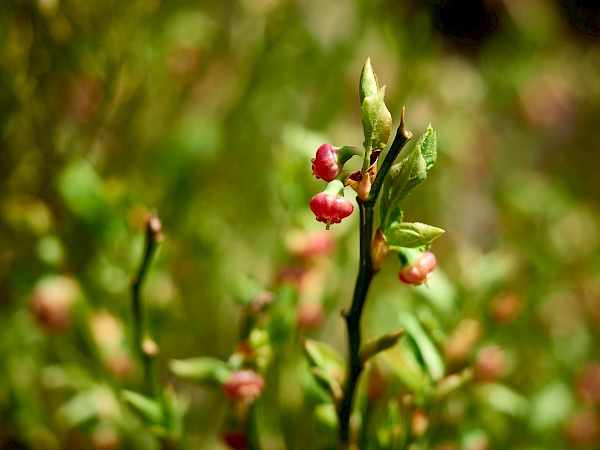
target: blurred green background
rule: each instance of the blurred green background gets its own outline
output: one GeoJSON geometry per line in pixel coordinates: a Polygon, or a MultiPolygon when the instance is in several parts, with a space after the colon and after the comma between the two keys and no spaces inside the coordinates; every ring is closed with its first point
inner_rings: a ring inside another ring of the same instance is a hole
{"type": "MultiPolygon", "coordinates": [[[[501,348],[506,367],[501,386],[509,392],[462,394],[447,407],[455,426],[433,432],[424,448],[597,448],[600,441],[600,191],[598,129],[600,121],[600,13],[593,3],[570,0],[421,1],[345,0],[142,1],[3,0],[0,5],[0,364],[0,441],[7,448],[118,448],[76,432],[86,409],[72,400],[85,391],[101,397],[100,369],[92,365],[83,334],[75,325],[60,333],[46,333],[31,313],[38,289],[49,280],[75,283],[84,318],[102,311],[121,318],[115,329],[130,321],[129,281],[142,253],[144,212],[155,209],[162,220],[166,237],[144,288],[164,367],[169,359],[203,355],[226,359],[236,346],[239,307],[231,287],[242,274],[270,289],[280,270],[294,263],[284,244],[291,231],[321,229],[307,205],[323,186],[311,176],[310,159],[320,144],[361,145],[362,139],[357,80],[366,58],[370,57],[396,124],[405,104],[407,128],[419,136],[431,122],[438,135],[438,162],[426,183],[407,200],[406,219],[443,227],[447,233],[433,245],[439,267],[429,289],[411,290],[397,282],[398,263],[389,260],[376,280],[364,323],[367,335],[397,327],[389,311],[426,302],[436,314],[451,372],[452,338],[475,336],[458,366],[477,360],[477,349],[492,345],[501,348]]],[[[344,333],[337,311],[348,304],[357,267],[357,214],[330,230],[340,240],[327,286],[330,317],[316,336],[344,349],[344,333]]],[[[184,448],[220,448],[216,436],[225,408],[221,394],[176,381],[165,369],[162,376],[191,397],[184,448]]],[[[94,431],[115,438],[111,408],[94,431]]],[[[115,436],[135,434],[136,424],[115,436]]]]}

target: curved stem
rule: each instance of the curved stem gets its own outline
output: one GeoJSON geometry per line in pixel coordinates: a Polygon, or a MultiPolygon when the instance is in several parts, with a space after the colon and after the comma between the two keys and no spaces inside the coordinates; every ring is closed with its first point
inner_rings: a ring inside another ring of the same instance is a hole
{"type": "Polygon", "coordinates": [[[158,349],[155,342],[152,338],[140,293],[142,284],[148,270],[150,263],[158,245],[163,239],[161,223],[156,215],[151,215],[147,221],[146,227],[145,250],[137,273],[132,282],[132,304],[134,324],[134,337],[135,345],[138,351],[143,364],[145,384],[147,392],[151,397],[156,398],[157,394],[157,376],[155,364],[155,360],[158,349]]]}

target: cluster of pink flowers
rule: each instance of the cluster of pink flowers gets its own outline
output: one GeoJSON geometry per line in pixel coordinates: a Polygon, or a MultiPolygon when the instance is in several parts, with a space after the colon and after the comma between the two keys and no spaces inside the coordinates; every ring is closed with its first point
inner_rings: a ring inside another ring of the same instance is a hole
{"type": "Polygon", "coordinates": [[[344,184],[336,178],[341,175],[344,163],[352,156],[351,152],[345,152],[341,155],[340,149],[347,149],[347,147],[340,148],[332,146],[331,144],[325,143],[318,148],[315,158],[311,159],[312,165],[312,171],[317,179],[322,179],[328,182],[327,188],[322,192],[314,196],[310,202],[310,206],[318,221],[326,224],[328,229],[331,224],[339,223],[353,212],[354,206],[351,201],[347,200],[343,194],[344,184]]]}

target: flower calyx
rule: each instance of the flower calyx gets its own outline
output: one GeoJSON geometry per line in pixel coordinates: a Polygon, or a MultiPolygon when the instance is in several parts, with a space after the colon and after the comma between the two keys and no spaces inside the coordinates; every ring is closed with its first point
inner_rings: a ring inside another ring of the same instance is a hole
{"type": "Polygon", "coordinates": [[[371,190],[371,187],[377,175],[377,161],[375,161],[364,174],[360,171],[356,171],[349,175],[345,180],[346,184],[356,191],[359,200],[363,202],[367,200],[371,190]]]}

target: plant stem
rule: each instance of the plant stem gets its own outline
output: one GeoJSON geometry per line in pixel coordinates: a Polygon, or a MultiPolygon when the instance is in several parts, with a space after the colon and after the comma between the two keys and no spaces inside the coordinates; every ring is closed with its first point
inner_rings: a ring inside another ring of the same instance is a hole
{"type": "Polygon", "coordinates": [[[383,184],[384,179],[404,145],[412,138],[412,134],[404,128],[404,108],[402,109],[401,121],[394,140],[376,176],[367,199],[364,202],[357,198],[360,211],[360,251],[359,268],[354,291],[353,299],[350,310],[344,313],[347,328],[348,342],[348,363],[343,395],[338,412],[339,424],[338,449],[343,450],[349,448],[350,440],[350,421],[356,388],[363,368],[360,359],[360,351],[362,338],[360,324],[363,309],[371,282],[377,271],[373,270],[371,260],[371,248],[373,236],[373,230],[374,208],[383,184]]]}
{"type": "Polygon", "coordinates": [[[146,390],[152,398],[156,398],[158,392],[157,387],[157,376],[155,364],[156,356],[158,352],[158,348],[155,342],[152,338],[140,292],[142,284],[147,273],[150,263],[158,245],[163,240],[162,230],[162,226],[158,218],[155,214],[151,214],[148,219],[146,225],[145,251],[137,273],[132,282],[132,304],[134,324],[134,339],[136,347],[142,360],[146,390]]]}

